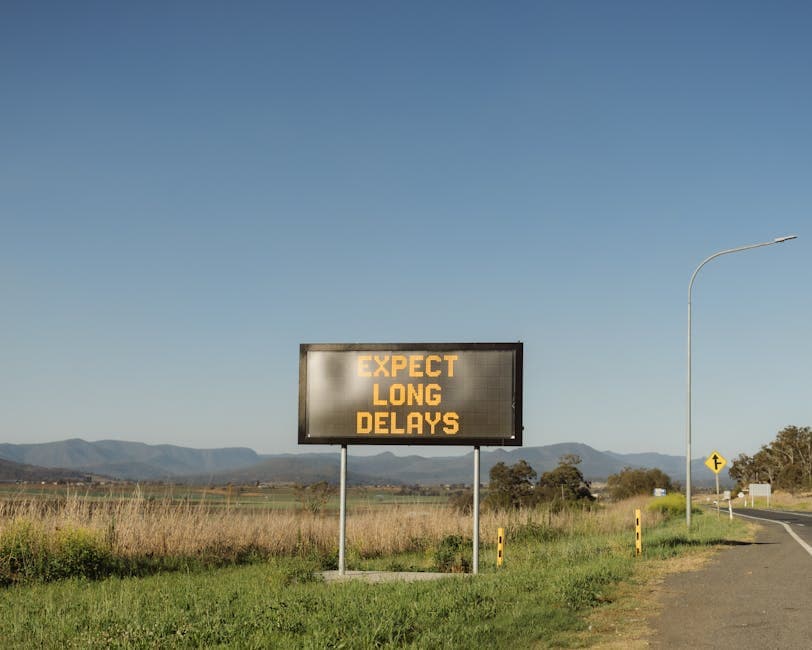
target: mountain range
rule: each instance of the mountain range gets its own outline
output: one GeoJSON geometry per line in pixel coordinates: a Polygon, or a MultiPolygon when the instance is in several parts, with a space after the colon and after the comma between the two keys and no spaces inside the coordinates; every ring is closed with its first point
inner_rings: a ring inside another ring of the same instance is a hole
{"type": "Polygon", "coordinates": [[[56,442],[33,444],[0,444],[0,458],[19,463],[48,468],[54,467],[77,470],[86,474],[97,475],[129,480],[167,480],[184,475],[205,473],[212,474],[225,470],[253,465],[261,461],[262,457],[250,448],[195,449],[171,445],[149,445],[144,443],[110,440],[90,442],[80,439],[70,439],[56,442]]]}
{"type": "MultiPolygon", "coordinates": [[[[196,449],[171,445],[150,445],[142,443],[110,440],[90,442],[78,438],[56,442],[33,444],[0,443],[0,480],[15,480],[27,475],[36,481],[36,471],[54,473],[56,467],[67,476],[71,473],[136,481],[168,481],[201,484],[248,483],[311,483],[319,481],[337,482],[339,475],[339,456],[338,452],[262,455],[249,448],[196,449]]],[[[489,470],[500,461],[509,465],[524,459],[540,474],[556,467],[561,456],[575,453],[583,459],[579,467],[588,480],[601,481],[627,467],[659,468],[678,483],[685,474],[685,457],[650,453],[621,454],[609,451],[600,451],[581,443],[559,443],[545,446],[486,450],[481,451],[481,475],[486,483],[489,470]]],[[[451,457],[397,456],[389,451],[369,456],[355,456],[350,449],[348,461],[348,482],[352,484],[471,484],[473,476],[473,451],[451,457]]],[[[700,458],[692,461],[692,481],[697,485],[712,485],[715,479],[700,458]]],[[[722,482],[729,482],[723,472],[722,482]]]]}
{"type": "Polygon", "coordinates": [[[0,458],[0,482],[22,481],[33,482],[47,481],[48,482],[58,481],[79,482],[86,480],[87,476],[77,471],[58,468],[47,468],[18,463],[0,458]]]}

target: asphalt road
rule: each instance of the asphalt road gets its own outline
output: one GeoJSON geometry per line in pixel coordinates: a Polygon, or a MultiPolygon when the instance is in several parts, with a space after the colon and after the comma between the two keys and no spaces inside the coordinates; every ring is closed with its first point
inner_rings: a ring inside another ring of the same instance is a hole
{"type": "Polygon", "coordinates": [[[767,510],[748,508],[734,508],[734,514],[743,516],[747,518],[767,519],[773,521],[785,523],[789,525],[795,534],[799,536],[806,544],[812,546],[812,513],[795,513],[786,511],[774,510],[767,510]]]}
{"type": "Polygon", "coordinates": [[[812,649],[812,555],[788,533],[778,520],[783,520],[808,545],[812,517],[790,513],[749,509],[735,509],[734,513],[767,519],[777,523],[759,522],[759,529],[755,542],[751,544],[734,544],[723,550],[700,570],[670,576],[665,580],[661,597],[662,611],[651,623],[653,634],[650,640],[651,647],[664,648],[812,649]]]}

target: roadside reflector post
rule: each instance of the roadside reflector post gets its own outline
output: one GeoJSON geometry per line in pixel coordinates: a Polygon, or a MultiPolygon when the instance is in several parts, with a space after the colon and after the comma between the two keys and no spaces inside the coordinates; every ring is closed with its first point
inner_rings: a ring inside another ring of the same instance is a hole
{"type": "Polygon", "coordinates": [[[729,518],[732,522],[733,518],[732,502],[729,498],[728,503],[729,514],[729,518]]]}
{"type": "Polygon", "coordinates": [[[501,567],[503,565],[504,543],[504,528],[499,527],[497,537],[497,567],[501,567]]]}
{"type": "Polygon", "coordinates": [[[641,523],[641,510],[636,508],[635,513],[635,555],[639,557],[642,553],[641,523]]]}

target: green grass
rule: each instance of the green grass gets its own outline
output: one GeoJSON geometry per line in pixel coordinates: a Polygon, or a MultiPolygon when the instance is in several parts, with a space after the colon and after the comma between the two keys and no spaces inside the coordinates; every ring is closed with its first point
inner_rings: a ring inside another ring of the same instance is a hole
{"type": "Polygon", "coordinates": [[[132,580],[113,579],[98,583],[71,582],[6,591],[0,604],[3,611],[2,634],[7,647],[221,647],[332,647],[363,648],[415,644],[421,647],[478,647],[482,644],[496,646],[516,636],[516,629],[530,629],[530,638],[542,638],[577,624],[575,609],[557,605],[544,595],[545,585],[538,581],[544,572],[528,576],[513,572],[476,578],[455,578],[429,583],[367,585],[358,583],[331,585],[313,582],[305,569],[299,577],[289,568],[265,565],[222,570],[210,574],[174,575],[132,580]]]}
{"type": "MultiPolygon", "coordinates": [[[[676,517],[653,530],[644,530],[642,560],[633,558],[633,524],[627,533],[558,535],[551,539],[542,527],[513,531],[507,542],[504,568],[495,569],[493,547],[482,547],[479,576],[451,577],[434,582],[370,584],[356,582],[336,584],[319,581],[317,559],[277,559],[242,567],[171,573],[142,578],[111,578],[97,581],[74,579],[47,584],[21,585],[0,589],[0,636],[4,648],[182,648],[186,647],[293,648],[363,648],[388,647],[447,648],[575,647],[582,643],[578,636],[590,611],[615,599],[616,584],[633,578],[641,562],[654,562],[743,536],[743,524],[705,515],[696,517],[690,537],[685,534],[684,521],[676,517]]],[[[406,565],[431,556],[427,554],[380,559],[406,565]]]]}

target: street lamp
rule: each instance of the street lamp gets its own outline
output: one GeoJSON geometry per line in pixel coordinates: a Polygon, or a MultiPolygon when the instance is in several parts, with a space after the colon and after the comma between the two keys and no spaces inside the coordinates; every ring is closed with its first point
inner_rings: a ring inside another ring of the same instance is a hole
{"type": "Polygon", "coordinates": [[[700,263],[691,276],[688,289],[688,354],[687,395],[687,421],[686,444],[686,523],[689,530],[691,525],[691,440],[692,418],[691,379],[691,332],[692,328],[691,307],[691,299],[693,283],[700,269],[710,261],[720,256],[785,242],[797,238],[796,234],[776,238],[770,241],[720,251],[710,256],[700,263]]]}

